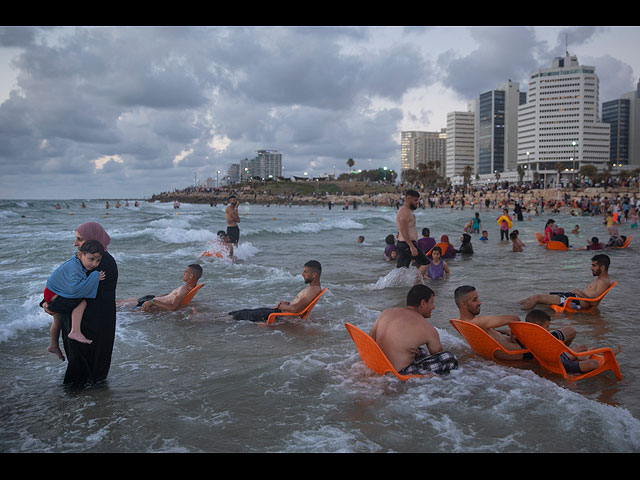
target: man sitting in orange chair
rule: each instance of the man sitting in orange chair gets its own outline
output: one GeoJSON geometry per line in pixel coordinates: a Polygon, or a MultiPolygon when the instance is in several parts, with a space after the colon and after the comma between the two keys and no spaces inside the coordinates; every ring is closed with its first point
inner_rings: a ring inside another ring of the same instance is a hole
{"type": "MultiPolygon", "coordinates": [[[[521,350],[523,347],[516,342],[510,331],[501,331],[496,329],[505,326],[511,322],[516,322],[521,320],[517,315],[480,316],[481,303],[477,290],[472,286],[465,285],[457,288],[454,293],[454,299],[459,311],[460,315],[459,319],[477,325],[485,331],[501,345],[508,350],[521,350]]],[[[499,351],[495,353],[497,359],[508,360],[518,360],[522,359],[522,354],[506,354],[503,352],[499,351]]]]}
{"type": "Polygon", "coordinates": [[[453,354],[443,350],[438,332],[427,320],[434,308],[434,293],[430,288],[422,284],[418,284],[411,288],[407,296],[407,306],[387,309],[379,315],[371,330],[370,335],[375,341],[397,371],[402,375],[423,374],[442,374],[458,367],[458,360],[453,354]]]}
{"type": "Polygon", "coordinates": [[[171,292],[167,294],[157,296],[153,295],[149,295],[138,298],[133,298],[115,301],[117,305],[129,305],[137,307],[142,307],[143,310],[148,312],[153,311],[175,311],[180,307],[186,295],[195,287],[203,272],[202,267],[197,264],[192,264],[187,267],[183,273],[183,280],[185,284],[178,287],[171,292]]]}
{"type": "MultiPolygon", "coordinates": [[[[610,263],[610,258],[604,254],[597,254],[591,260],[591,272],[595,278],[582,290],[576,288],[570,292],[551,292],[548,294],[535,294],[519,302],[523,310],[529,310],[533,308],[538,304],[555,305],[563,305],[568,297],[593,298],[598,298],[612,284],[608,274],[608,270],[610,263]]],[[[572,307],[576,310],[583,308],[595,307],[594,302],[576,301],[575,299],[572,303],[572,307]]]]}
{"type": "Polygon", "coordinates": [[[296,297],[291,301],[279,301],[275,308],[271,307],[247,309],[237,310],[222,314],[221,316],[230,316],[235,320],[247,320],[257,322],[267,321],[270,314],[284,312],[299,312],[303,310],[318,296],[322,289],[320,279],[322,268],[319,262],[315,260],[309,260],[304,266],[302,274],[306,287],[298,293],[296,297]]]}

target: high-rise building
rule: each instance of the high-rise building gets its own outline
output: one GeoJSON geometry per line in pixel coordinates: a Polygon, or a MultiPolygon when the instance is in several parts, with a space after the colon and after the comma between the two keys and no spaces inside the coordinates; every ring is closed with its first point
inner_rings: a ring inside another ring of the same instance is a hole
{"type": "Polygon", "coordinates": [[[447,135],[446,162],[445,173],[447,178],[451,179],[455,176],[463,174],[467,165],[474,171],[476,113],[473,111],[462,112],[456,111],[447,114],[447,135]]]}
{"type": "Polygon", "coordinates": [[[401,170],[414,169],[421,163],[432,166],[439,174],[444,174],[446,158],[446,129],[441,129],[441,132],[413,131],[405,131],[401,132],[401,170]]]}
{"type": "Polygon", "coordinates": [[[476,174],[492,174],[515,170],[517,166],[518,118],[518,108],[521,102],[521,94],[518,83],[509,80],[506,84],[480,95],[478,103],[476,166],[476,174]]]}
{"type": "Polygon", "coordinates": [[[640,82],[639,80],[636,91],[625,93],[619,99],[603,102],[603,110],[602,119],[604,123],[609,123],[611,127],[610,138],[610,150],[609,161],[611,165],[640,165],[640,82]]]}
{"type": "Polygon", "coordinates": [[[599,94],[599,80],[594,66],[580,66],[576,57],[567,54],[563,57],[556,57],[549,68],[533,72],[530,76],[527,102],[519,107],[518,122],[518,165],[522,165],[529,174],[524,179],[533,179],[536,173],[548,184],[554,182],[559,173],[565,178],[570,179],[579,169],[581,165],[590,164],[595,166],[600,170],[604,169],[609,159],[610,125],[598,122],[599,94]]]}
{"type": "Polygon", "coordinates": [[[245,182],[252,178],[257,177],[261,179],[274,178],[282,175],[282,155],[279,151],[273,150],[259,150],[256,157],[252,159],[242,159],[239,166],[240,181],[245,182]]]}

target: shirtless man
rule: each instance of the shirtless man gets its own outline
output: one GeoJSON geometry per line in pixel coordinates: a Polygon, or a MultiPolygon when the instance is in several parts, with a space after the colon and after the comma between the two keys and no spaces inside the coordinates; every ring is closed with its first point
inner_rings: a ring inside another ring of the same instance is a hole
{"type": "Polygon", "coordinates": [[[292,301],[283,300],[278,302],[275,308],[265,307],[267,308],[245,309],[229,312],[223,315],[229,315],[235,320],[266,321],[271,313],[289,312],[294,313],[301,311],[308,306],[311,301],[315,299],[321,291],[321,284],[320,280],[321,272],[321,265],[318,261],[310,260],[304,266],[302,276],[307,287],[300,291],[292,301]]]}
{"type": "Polygon", "coordinates": [[[457,358],[452,354],[443,350],[438,332],[427,320],[434,308],[434,292],[428,287],[419,283],[410,289],[407,296],[407,306],[387,309],[379,315],[371,330],[370,335],[376,342],[399,374],[420,374],[425,375],[447,373],[458,366],[457,358]]]}
{"type": "Polygon", "coordinates": [[[202,274],[202,267],[197,264],[190,264],[183,273],[183,279],[185,284],[175,289],[171,292],[167,294],[158,296],[149,295],[139,298],[134,298],[116,301],[117,305],[130,305],[143,308],[141,309],[148,312],[161,311],[174,311],[178,309],[187,293],[195,287],[202,274]]]}
{"type": "Polygon", "coordinates": [[[227,228],[227,234],[232,242],[237,248],[239,239],[239,229],[238,224],[240,221],[238,210],[239,204],[237,199],[234,195],[229,198],[229,205],[225,209],[225,217],[227,228]]]}
{"type": "Polygon", "coordinates": [[[396,221],[398,230],[397,255],[396,268],[408,267],[413,259],[420,272],[424,277],[428,267],[429,261],[424,252],[419,249],[417,245],[418,237],[415,216],[412,211],[418,208],[420,194],[413,190],[408,190],[405,195],[405,202],[399,209],[396,217],[396,221]]]}
{"type": "MultiPolygon", "coordinates": [[[[535,294],[519,302],[523,310],[529,310],[533,308],[538,304],[555,305],[563,305],[567,297],[597,298],[612,284],[608,274],[608,270],[610,263],[610,258],[604,254],[598,254],[591,258],[591,270],[592,274],[595,278],[582,290],[576,288],[570,292],[551,292],[548,294],[535,294]]],[[[596,306],[594,302],[572,301],[572,308],[577,309],[583,307],[596,306]]]]}
{"type": "MultiPolygon", "coordinates": [[[[524,347],[517,343],[510,331],[501,331],[496,329],[510,323],[521,321],[517,315],[479,316],[481,307],[481,303],[478,293],[474,287],[465,285],[457,288],[454,293],[455,302],[459,310],[460,315],[459,319],[477,325],[484,330],[501,345],[508,350],[520,350],[524,347]]],[[[523,359],[523,354],[506,354],[500,351],[496,351],[495,358],[503,360],[519,360],[523,359]]]]}

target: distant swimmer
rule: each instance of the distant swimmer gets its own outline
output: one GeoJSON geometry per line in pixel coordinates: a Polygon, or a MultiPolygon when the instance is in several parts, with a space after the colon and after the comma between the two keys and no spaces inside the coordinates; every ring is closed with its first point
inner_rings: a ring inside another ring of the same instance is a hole
{"type": "Polygon", "coordinates": [[[434,293],[429,287],[419,284],[411,288],[407,294],[406,307],[397,307],[384,310],[377,318],[371,330],[370,335],[387,357],[398,373],[405,375],[416,374],[428,375],[433,374],[444,374],[458,368],[458,361],[454,354],[443,350],[438,332],[428,320],[434,308],[434,293]]]}
{"type": "MultiPolygon", "coordinates": [[[[485,331],[501,345],[508,350],[520,350],[522,348],[515,340],[510,331],[496,330],[500,327],[506,326],[508,323],[520,321],[520,318],[516,315],[479,316],[482,303],[481,303],[476,287],[465,285],[457,288],[454,293],[454,299],[459,311],[460,316],[459,319],[465,321],[475,324],[485,331]]],[[[495,355],[497,359],[508,360],[518,360],[523,358],[522,354],[506,354],[501,351],[496,351],[495,355]]]]}
{"type": "MultiPolygon", "coordinates": [[[[591,270],[592,274],[595,278],[582,290],[576,288],[570,292],[551,292],[548,294],[535,294],[519,302],[523,310],[529,310],[533,308],[538,304],[555,305],[563,305],[568,297],[593,298],[597,298],[612,284],[608,274],[608,269],[610,265],[610,258],[604,254],[598,254],[591,258],[591,270]]],[[[573,300],[572,303],[572,308],[576,309],[592,307],[595,307],[598,303],[573,300]]]]}
{"type": "Polygon", "coordinates": [[[192,264],[187,267],[183,273],[183,280],[185,284],[176,288],[171,292],[167,294],[157,296],[153,295],[149,295],[138,298],[133,298],[115,301],[117,305],[125,305],[138,307],[142,307],[142,310],[149,312],[162,311],[174,311],[178,309],[187,294],[195,287],[203,272],[202,267],[197,264],[192,264]]]}
{"type": "Polygon", "coordinates": [[[227,233],[231,241],[237,248],[239,240],[239,228],[238,224],[240,221],[240,219],[238,211],[239,203],[236,196],[232,195],[229,199],[229,205],[225,209],[225,217],[227,228],[227,233]]]}
{"type": "Polygon", "coordinates": [[[418,208],[420,194],[413,190],[406,191],[404,204],[399,208],[396,217],[396,221],[398,229],[397,256],[396,268],[405,268],[410,266],[412,259],[415,265],[423,276],[425,275],[429,263],[430,263],[424,252],[417,246],[418,237],[415,216],[413,212],[418,208]]]}
{"type": "Polygon", "coordinates": [[[309,260],[304,266],[302,274],[306,287],[298,293],[296,297],[291,301],[284,300],[277,303],[276,308],[270,307],[238,310],[229,312],[218,316],[230,316],[235,320],[248,320],[256,322],[267,321],[269,315],[273,313],[296,313],[301,311],[305,308],[318,296],[322,289],[320,280],[322,268],[320,262],[313,260],[309,260]]]}

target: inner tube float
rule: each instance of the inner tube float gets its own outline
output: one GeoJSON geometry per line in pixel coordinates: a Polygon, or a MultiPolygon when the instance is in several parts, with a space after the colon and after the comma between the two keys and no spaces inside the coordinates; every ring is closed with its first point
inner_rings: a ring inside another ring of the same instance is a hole
{"type": "Polygon", "coordinates": [[[513,223],[511,219],[506,215],[502,214],[497,220],[497,223],[501,226],[503,221],[506,221],[509,229],[511,229],[513,225],[513,223]]]}

